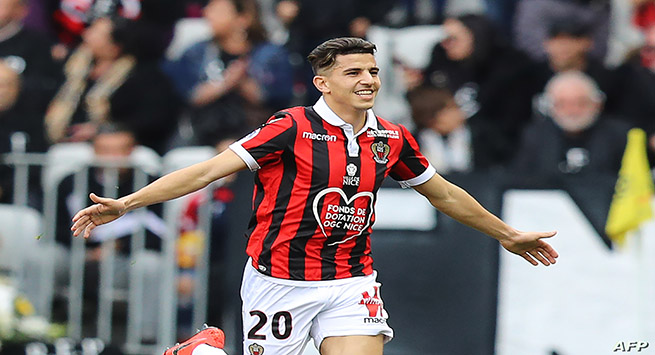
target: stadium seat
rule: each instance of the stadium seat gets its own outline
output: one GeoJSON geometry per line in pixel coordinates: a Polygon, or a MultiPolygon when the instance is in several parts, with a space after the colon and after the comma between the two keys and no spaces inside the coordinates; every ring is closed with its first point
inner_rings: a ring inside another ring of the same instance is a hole
{"type": "MultiPolygon", "coordinates": [[[[46,191],[54,186],[58,185],[61,180],[67,176],[79,170],[92,164],[94,159],[93,147],[90,143],[82,142],[77,142],[73,143],[59,143],[50,147],[46,154],[46,165],[42,174],[44,190],[46,191]]],[[[137,146],[132,154],[130,160],[133,165],[142,168],[147,174],[154,175],[159,174],[161,167],[161,158],[153,149],[143,146],[137,146]]]]}
{"type": "Polygon", "coordinates": [[[416,231],[429,231],[434,229],[437,224],[437,214],[434,208],[425,197],[421,195],[412,189],[388,188],[383,187],[378,191],[376,203],[376,220],[373,226],[373,230],[393,230],[416,231]],[[403,208],[398,208],[398,206],[403,206],[403,208]]]}
{"type": "MultiPolygon", "coordinates": [[[[36,261],[43,260],[46,248],[41,248],[39,241],[43,233],[43,217],[38,211],[30,207],[7,204],[0,204],[0,270],[10,275],[16,282],[22,292],[34,303],[39,291],[40,278],[31,279],[27,277],[27,268],[39,269],[39,265],[31,265],[36,261]]],[[[34,276],[39,274],[29,273],[34,276]]]]}
{"type": "Polygon", "coordinates": [[[185,147],[174,148],[165,154],[162,159],[162,170],[164,174],[168,173],[173,171],[208,159],[216,155],[216,150],[210,146],[189,146],[185,147]]]}
{"type": "Polygon", "coordinates": [[[396,63],[401,63],[406,67],[418,69],[423,68],[429,63],[432,47],[446,36],[440,25],[426,25],[424,26],[414,26],[398,29],[379,26],[371,26],[366,37],[377,45],[376,62],[381,69],[380,76],[384,78],[384,84],[379,91],[376,103],[375,113],[397,123],[401,123],[411,128],[413,123],[410,119],[409,105],[405,97],[406,91],[400,66],[396,63]]]}
{"type": "Polygon", "coordinates": [[[93,149],[91,144],[83,142],[76,142],[74,143],[60,143],[52,145],[46,153],[45,165],[42,176],[43,187],[46,191],[55,186],[66,176],[76,171],[81,167],[86,166],[93,160],[93,149]]]}
{"type": "Polygon", "coordinates": [[[38,249],[38,240],[43,231],[42,228],[42,215],[36,210],[29,207],[6,204],[0,204],[0,269],[7,270],[15,270],[21,263],[25,255],[34,252],[38,249]]]}

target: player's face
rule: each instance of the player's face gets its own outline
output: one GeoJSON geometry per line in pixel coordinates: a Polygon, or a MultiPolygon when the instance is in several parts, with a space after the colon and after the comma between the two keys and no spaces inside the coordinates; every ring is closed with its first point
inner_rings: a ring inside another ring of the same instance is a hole
{"type": "Polygon", "coordinates": [[[334,66],[321,76],[324,80],[325,88],[319,88],[325,96],[329,96],[331,102],[343,108],[348,108],[358,110],[366,110],[372,108],[378,91],[381,85],[379,75],[379,69],[376,64],[373,54],[364,53],[358,54],[337,55],[334,66]]]}

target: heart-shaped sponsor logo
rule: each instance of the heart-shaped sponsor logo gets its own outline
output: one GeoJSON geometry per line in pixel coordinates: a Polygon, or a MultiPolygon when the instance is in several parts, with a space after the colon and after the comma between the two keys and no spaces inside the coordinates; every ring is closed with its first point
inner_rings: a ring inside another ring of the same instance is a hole
{"type": "Polygon", "coordinates": [[[362,234],[369,227],[373,213],[374,193],[367,191],[360,192],[349,198],[341,188],[332,187],[323,190],[317,194],[313,202],[313,212],[316,220],[319,225],[324,236],[328,238],[326,227],[334,229],[357,230],[358,233],[343,240],[327,244],[330,246],[343,243],[362,234]],[[328,205],[325,215],[321,216],[318,210],[319,203],[326,195],[332,193],[338,193],[346,205],[328,205]],[[353,203],[359,198],[369,198],[369,204],[368,208],[356,208],[353,203]]]}

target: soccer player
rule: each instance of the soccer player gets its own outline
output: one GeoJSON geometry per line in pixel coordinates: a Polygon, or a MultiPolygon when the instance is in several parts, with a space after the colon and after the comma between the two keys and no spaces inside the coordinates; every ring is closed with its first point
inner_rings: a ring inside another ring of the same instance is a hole
{"type": "Polygon", "coordinates": [[[359,38],[337,38],[323,42],[307,56],[315,72],[313,83],[323,95],[313,107],[296,107],[276,113],[267,123],[211,159],[166,175],[136,192],[118,199],[112,199],[89,195],[95,204],[74,215],[73,234],[88,237],[96,226],[107,223],[134,209],[169,200],[203,188],[213,181],[245,168],[255,171],[254,210],[248,229],[247,264],[244,271],[241,291],[245,354],[301,354],[310,336],[322,354],[382,354],[384,343],[393,337],[372,263],[370,244],[371,227],[375,219],[374,208],[377,191],[387,174],[404,186],[412,187],[427,198],[433,206],[457,220],[497,239],[503,247],[534,265],[555,263],[558,253],[542,239],[552,237],[556,232],[521,232],[509,226],[485,209],[465,191],[442,178],[419,151],[416,142],[405,127],[393,124],[375,115],[371,109],[381,84],[374,55],[375,45],[359,38]]]}

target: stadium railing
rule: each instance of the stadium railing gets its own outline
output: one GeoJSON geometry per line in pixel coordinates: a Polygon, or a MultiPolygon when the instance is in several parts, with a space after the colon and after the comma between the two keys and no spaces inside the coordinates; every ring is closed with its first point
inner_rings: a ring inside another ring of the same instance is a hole
{"type": "MultiPolygon", "coordinates": [[[[30,192],[27,182],[35,168],[40,169],[43,200],[42,213],[35,211],[40,217],[42,224],[29,222],[30,226],[39,229],[39,233],[31,229],[24,229],[25,233],[37,234],[31,239],[43,250],[53,250],[58,247],[55,238],[57,211],[58,189],[65,177],[73,175],[73,194],[77,199],[91,203],[88,199],[88,176],[90,168],[104,168],[104,191],[92,191],[99,195],[115,198],[119,167],[133,169],[135,175],[133,190],[146,185],[151,177],[158,177],[163,173],[203,160],[214,154],[213,147],[187,147],[172,151],[163,158],[147,147],[139,146],[128,160],[120,161],[102,161],[94,159],[92,147],[86,143],[65,143],[53,145],[47,153],[26,153],[18,138],[11,152],[1,157],[3,162],[14,169],[14,194],[11,209],[32,211],[27,205],[30,192]]],[[[181,204],[179,199],[163,204],[163,215],[166,222],[166,235],[162,240],[161,256],[163,261],[160,282],[158,329],[155,344],[143,338],[143,311],[138,301],[144,297],[144,290],[140,281],[143,277],[143,268],[130,267],[128,287],[125,291],[114,288],[115,251],[111,243],[102,243],[103,258],[100,267],[99,300],[95,336],[105,342],[121,346],[126,353],[142,354],[159,352],[175,343],[177,326],[176,313],[177,309],[176,280],[177,276],[176,243],[179,232],[181,204]],[[126,325],[112,324],[116,310],[114,306],[115,302],[127,302],[126,325]],[[120,330],[125,330],[125,334],[116,334],[120,330]]],[[[86,247],[83,239],[71,237],[72,241],[68,261],[68,285],[55,284],[55,258],[44,257],[34,271],[23,277],[28,284],[38,285],[38,289],[32,296],[37,314],[51,320],[53,315],[53,299],[64,296],[67,300],[67,337],[80,342],[89,330],[83,329],[83,310],[84,268],[86,247]]],[[[197,264],[193,326],[200,327],[204,321],[207,301],[207,263],[208,253],[204,253],[197,264]]],[[[145,228],[142,224],[132,233],[130,263],[134,265],[140,252],[145,249],[145,228]]],[[[200,215],[200,229],[210,236],[210,217],[200,215]]],[[[20,228],[19,223],[25,219],[10,219],[7,227],[20,228]]],[[[144,208],[134,213],[146,213],[144,208]]]]}

